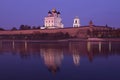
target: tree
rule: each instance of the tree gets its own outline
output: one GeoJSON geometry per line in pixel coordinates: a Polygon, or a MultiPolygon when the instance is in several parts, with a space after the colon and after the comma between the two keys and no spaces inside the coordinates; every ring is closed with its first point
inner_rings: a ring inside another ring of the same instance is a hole
{"type": "Polygon", "coordinates": [[[36,29],[36,26],[33,26],[32,29],[36,29]]]}
{"type": "Polygon", "coordinates": [[[14,27],[11,29],[12,31],[17,30],[17,29],[18,28],[14,27]]]}
{"type": "Polygon", "coordinates": [[[23,30],[30,30],[32,28],[30,26],[26,25],[20,25],[20,28],[18,29],[23,30]]]}
{"type": "Polygon", "coordinates": [[[24,30],[24,25],[20,25],[20,29],[19,27],[20,30],[24,30]]]}
{"type": "Polygon", "coordinates": [[[41,26],[38,26],[37,29],[40,29],[41,26]]]}
{"type": "Polygon", "coordinates": [[[4,31],[6,29],[0,28],[0,31],[4,31]]]}

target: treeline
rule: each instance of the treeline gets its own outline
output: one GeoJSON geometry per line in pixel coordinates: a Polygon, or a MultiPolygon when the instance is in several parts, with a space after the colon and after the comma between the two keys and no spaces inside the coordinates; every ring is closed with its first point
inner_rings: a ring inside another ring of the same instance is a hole
{"type": "MultiPolygon", "coordinates": [[[[36,27],[37,26],[31,26],[33,27],[26,25],[21,25],[19,28],[19,30],[27,30],[36,29],[40,29],[40,26],[36,27]]],[[[12,30],[14,30],[13,28],[12,30]]]]}
{"type": "Polygon", "coordinates": [[[56,33],[41,33],[27,34],[22,34],[8,35],[0,35],[0,39],[4,39],[7,40],[5,39],[10,40],[53,40],[66,39],[73,38],[67,33],[58,32],[56,33]]]}
{"type": "MultiPolygon", "coordinates": [[[[18,30],[31,30],[40,29],[41,26],[34,26],[24,25],[20,25],[20,27],[18,28],[14,27],[10,29],[11,31],[18,30]]],[[[5,31],[7,29],[1,28],[0,27],[0,31],[5,31]]]]}
{"type": "Polygon", "coordinates": [[[0,31],[4,31],[5,29],[4,28],[0,28],[0,31]]]}

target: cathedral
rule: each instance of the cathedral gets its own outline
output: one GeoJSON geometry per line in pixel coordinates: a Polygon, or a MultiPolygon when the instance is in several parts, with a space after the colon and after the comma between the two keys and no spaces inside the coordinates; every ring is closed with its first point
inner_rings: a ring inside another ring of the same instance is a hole
{"type": "Polygon", "coordinates": [[[49,11],[47,16],[45,17],[44,21],[44,25],[45,27],[43,28],[48,29],[60,28],[64,28],[64,25],[62,24],[62,20],[60,16],[60,12],[55,9],[52,9],[52,11],[49,11]]]}
{"type": "MultiPolygon", "coordinates": [[[[52,10],[48,12],[48,14],[44,19],[44,27],[41,27],[41,29],[53,29],[64,28],[64,26],[62,22],[62,19],[60,15],[61,15],[60,12],[55,9],[52,9],[52,10]]],[[[76,27],[80,27],[80,19],[77,17],[75,17],[73,23],[73,27],[75,28],[76,27]]]]}

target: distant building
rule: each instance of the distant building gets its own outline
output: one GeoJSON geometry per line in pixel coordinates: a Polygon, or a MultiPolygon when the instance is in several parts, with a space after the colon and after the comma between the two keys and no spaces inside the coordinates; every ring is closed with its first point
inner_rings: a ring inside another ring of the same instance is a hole
{"type": "Polygon", "coordinates": [[[94,26],[92,20],[90,20],[89,25],[89,27],[93,27],[94,26]]]}
{"type": "Polygon", "coordinates": [[[48,16],[46,17],[45,17],[44,21],[44,25],[46,29],[60,28],[64,28],[64,25],[62,24],[62,20],[60,16],[60,12],[56,11],[56,9],[51,9],[53,10],[48,12],[48,16]]]}
{"type": "Polygon", "coordinates": [[[73,27],[80,27],[80,19],[77,17],[76,16],[73,23],[73,27]]]}

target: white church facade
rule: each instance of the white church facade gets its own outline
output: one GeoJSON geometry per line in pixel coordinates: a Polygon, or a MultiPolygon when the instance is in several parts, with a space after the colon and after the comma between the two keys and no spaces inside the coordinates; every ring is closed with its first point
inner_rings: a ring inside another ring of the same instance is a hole
{"type": "Polygon", "coordinates": [[[48,16],[46,17],[45,17],[44,21],[44,25],[46,29],[60,28],[64,28],[64,25],[62,24],[62,20],[60,16],[60,12],[56,11],[56,9],[51,9],[53,10],[48,12],[48,16]]]}

